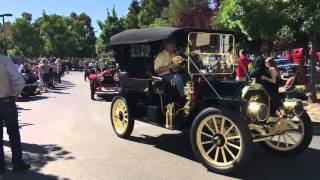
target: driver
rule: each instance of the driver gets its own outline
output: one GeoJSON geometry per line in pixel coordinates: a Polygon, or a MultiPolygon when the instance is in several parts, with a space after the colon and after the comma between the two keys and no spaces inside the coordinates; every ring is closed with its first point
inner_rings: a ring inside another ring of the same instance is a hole
{"type": "Polygon", "coordinates": [[[182,74],[177,72],[177,70],[179,70],[183,68],[184,67],[182,63],[180,64],[174,64],[172,59],[176,56],[175,52],[177,43],[175,39],[171,39],[167,41],[165,45],[164,50],[159,53],[154,62],[154,69],[156,74],[160,76],[166,81],[170,83],[173,79],[175,82],[175,84],[180,96],[180,97],[184,97],[184,88],[186,81],[182,74]]]}

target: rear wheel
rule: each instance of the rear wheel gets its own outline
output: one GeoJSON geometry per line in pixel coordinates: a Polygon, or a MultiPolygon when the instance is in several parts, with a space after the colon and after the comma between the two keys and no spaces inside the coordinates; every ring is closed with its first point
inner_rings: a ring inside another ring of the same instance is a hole
{"type": "Polygon", "coordinates": [[[241,122],[241,119],[233,114],[226,114],[219,110],[214,108],[207,108],[200,112],[194,121],[191,128],[191,143],[193,151],[198,160],[206,167],[210,170],[215,172],[224,173],[229,173],[243,166],[248,160],[251,154],[252,146],[252,140],[249,131],[248,127],[245,122],[241,122]]]}
{"type": "Polygon", "coordinates": [[[312,123],[310,117],[305,111],[301,116],[295,116],[292,118],[283,119],[278,122],[274,127],[280,130],[282,130],[278,128],[292,129],[290,130],[285,130],[277,135],[270,137],[267,141],[261,142],[262,148],[271,153],[280,156],[287,157],[291,157],[297,155],[301,153],[308,147],[311,142],[312,138],[312,123]]]}
{"type": "Polygon", "coordinates": [[[118,136],[122,138],[128,138],[131,134],[133,130],[134,125],[134,121],[130,116],[130,115],[127,103],[125,99],[125,98],[118,96],[114,98],[111,105],[111,123],[115,132],[117,135],[118,136]]]}

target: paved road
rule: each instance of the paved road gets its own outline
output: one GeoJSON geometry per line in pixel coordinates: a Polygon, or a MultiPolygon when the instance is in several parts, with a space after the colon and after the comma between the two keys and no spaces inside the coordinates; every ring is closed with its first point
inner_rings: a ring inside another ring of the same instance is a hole
{"type": "MultiPolygon", "coordinates": [[[[320,124],[316,126],[315,136],[311,146],[305,153],[298,157],[289,159],[274,157],[264,152],[257,146],[253,155],[253,159],[244,172],[230,176],[221,175],[209,172],[200,164],[196,161],[192,153],[187,134],[167,130],[141,123],[136,124],[131,140],[118,139],[113,132],[110,122],[109,113],[110,103],[102,100],[92,101],[89,97],[89,84],[83,81],[80,73],[72,72],[66,76],[63,85],[47,94],[19,102],[19,117],[25,158],[34,165],[32,170],[21,174],[13,174],[9,172],[1,179],[8,180],[52,180],[56,179],[87,180],[151,180],[166,180],[171,179],[175,180],[238,179],[320,179],[320,124]]],[[[6,155],[10,156],[9,146],[6,135],[5,146],[6,155]]]]}

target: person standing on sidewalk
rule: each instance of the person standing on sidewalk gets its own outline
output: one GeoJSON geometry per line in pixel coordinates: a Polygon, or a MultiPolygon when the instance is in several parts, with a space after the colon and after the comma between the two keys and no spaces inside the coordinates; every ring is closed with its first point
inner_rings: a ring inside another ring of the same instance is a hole
{"type": "Polygon", "coordinates": [[[12,153],[12,157],[13,169],[14,172],[26,170],[30,168],[30,164],[25,164],[22,159],[22,152],[20,135],[18,121],[18,114],[16,105],[15,100],[20,94],[25,84],[24,80],[21,74],[20,74],[10,58],[6,56],[0,55],[0,130],[0,174],[2,174],[6,171],[5,164],[4,152],[3,143],[3,124],[5,123],[9,137],[10,144],[12,153]]]}
{"type": "Polygon", "coordinates": [[[240,59],[239,57],[239,62],[236,72],[236,81],[246,81],[247,79],[248,73],[247,75],[248,71],[248,67],[250,62],[252,62],[248,58],[245,51],[242,48],[239,53],[240,59]]]}

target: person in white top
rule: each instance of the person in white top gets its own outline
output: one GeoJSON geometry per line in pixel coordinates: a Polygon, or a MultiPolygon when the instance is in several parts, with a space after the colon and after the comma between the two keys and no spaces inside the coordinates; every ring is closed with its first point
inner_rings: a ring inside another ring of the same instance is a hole
{"type": "Polygon", "coordinates": [[[18,121],[18,116],[17,107],[15,102],[16,98],[20,95],[25,84],[24,80],[22,76],[18,71],[14,64],[10,58],[6,56],[0,55],[0,174],[2,174],[6,171],[5,164],[3,144],[3,126],[5,122],[9,138],[12,154],[13,171],[20,171],[29,169],[30,165],[24,163],[22,159],[22,155],[21,142],[18,121]]]}

